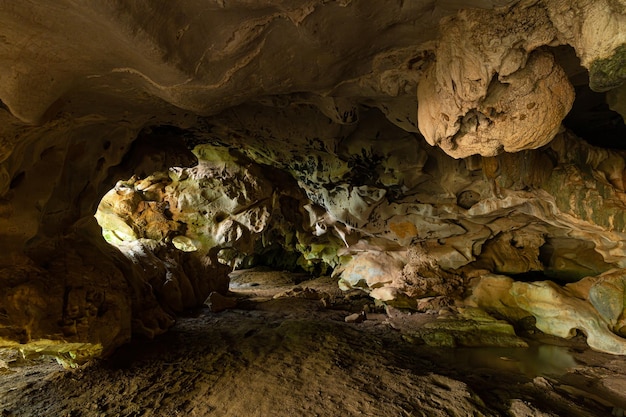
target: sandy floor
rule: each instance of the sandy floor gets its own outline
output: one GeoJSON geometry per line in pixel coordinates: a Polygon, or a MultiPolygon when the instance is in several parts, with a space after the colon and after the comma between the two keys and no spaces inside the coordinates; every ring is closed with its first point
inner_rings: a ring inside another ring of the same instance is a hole
{"type": "MultiPolygon", "coordinates": [[[[65,370],[48,357],[28,361],[11,351],[0,352],[0,417],[17,416],[339,416],[622,416],[626,405],[626,359],[588,351],[581,339],[565,342],[552,339],[530,341],[530,348],[489,348],[436,349],[413,343],[386,314],[358,293],[342,294],[329,278],[300,282],[307,277],[275,272],[245,271],[233,276],[232,294],[239,299],[238,308],[217,313],[204,309],[180,320],[170,332],[154,340],[136,340],[106,360],[93,361],[77,369],[65,370]],[[345,323],[345,316],[364,310],[370,310],[364,323],[345,323]]],[[[415,314],[413,320],[429,320],[433,318],[415,314]]]]}

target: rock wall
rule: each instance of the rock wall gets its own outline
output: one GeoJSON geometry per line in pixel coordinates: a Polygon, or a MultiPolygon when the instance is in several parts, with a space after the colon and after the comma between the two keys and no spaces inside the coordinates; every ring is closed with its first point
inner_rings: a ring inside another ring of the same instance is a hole
{"type": "Polygon", "coordinates": [[[608,104],[624,117],[624,56],[626,7],[622,1],[475,1],[463,3],[445,1],[387,2],[349,1],[247,2],[191,1],[179,5],[117,2],[58,2],[18,3],[0,9],[0,200],[0,340],[27,348],[71,351],[73,355],[107,353],[137,333],[153,335],[166,331],[180,311],[198,306],[209,291],[227,291],[227,274],[232,266],[287,259],[285,266],[334,273],[343,288],[361,288],[382,302],[414,309],[433,297],[447,305],[467,303],[514,320],[533,315],[540,329],[566,336],[576,327],[588,333],[590,343],[598,349],[622,354],[623,320],[619,279],[598,286],[577,283],[619,276],[625,267],[624,152],[591,146],[561,126],[581,82],[606,95],[608,104]],[[518,279],[487,300],[479,295],[495,275],[518,279]],[[579,316],[564,318],[539,307],[548,301],[577,309],[579,316]],[[565,66],[564,47],[572,48],[580,62],[565,66]],[[107,245],[93,217],[100,204],[98,217],[108,239],[123,250],[107,245]],[[524,282],[539,277],[576,287],[524,282]],[[611,309],[607,310],[599,300],[610,292],[611,309]],[[515,300],[504,307],[492,299],[515,300]],[[596,327],[583,327],[592,316],[596,327]]]}

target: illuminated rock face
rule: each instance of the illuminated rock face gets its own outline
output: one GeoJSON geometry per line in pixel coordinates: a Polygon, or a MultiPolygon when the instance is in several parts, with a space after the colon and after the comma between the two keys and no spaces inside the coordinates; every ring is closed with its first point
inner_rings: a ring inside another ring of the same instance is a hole
{"type": "Polygon", "coordinates": [[[424,75],[418,88],[420,130],[430,144],[440,146],[451,156],[461,158],[476,154],[494,156],[504,151],[511,152],[537,148],[546,144],[555,136],[565,115],[569,112],[574,98],[574,91],[561,67],[555,63],[552,55],[537,51],[538,46],[556,44],[557,32],[551,23],[546,10],[541,4],[528,7],[521,7],[514,12],[506,11],[499,13],[481,10],[466,11],[442,24],[442,36],[437,49],[437,60],[424,75]]]}
{"type": "Polygon", "coordinates": [[[230,268],[262,264],[335,274],[342,288],[360,288],[390,305],[419,309],[420,300],[438,296],[444,304],[474,305],[516,320],[534,314],[540,329],[566,337],[574,327],[589,333],[589,343],[601,350],[623,354],[624,312],[620,271],[626,268],[625,154],[621,151],[595,148],[561,125],[582,87],[605,93],[609,105],[624,117],[624,58],[626,7],[619,1],[608,1],[488,1],[463,2],[464,11],[449,2],[302,1],[296,2],[187,2],[176,7],[118,2],[17,4],[0,13],[0,101],[0,337],[4,344],[16,343],[80,355],[107,353],[139,332],[150,336],[166,331],[180,311],[200,306],[210,292],[226,292],[230,268]],[[578,316],[560,317],[543,309],[546,299],[576,308],[578,316]],[[514,282],[519,275],[541,274],[562,284],[514,282]],[[511,276],[500,292],[485,289],[492,276],[511,276]],[[97,217],[108,239],[122,250],[107,244],[93,216],[99,206],[97,217]],[[581,65],[567,61],[576,53],[581,65]],[[581,327],[585,319],[597,324],[581,327]]]}

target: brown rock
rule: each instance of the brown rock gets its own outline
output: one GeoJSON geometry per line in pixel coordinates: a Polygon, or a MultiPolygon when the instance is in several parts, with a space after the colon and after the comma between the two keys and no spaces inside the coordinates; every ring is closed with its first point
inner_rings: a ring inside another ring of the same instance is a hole
{"type": "Polygon", "coordinates": [[[549,54],[532,51],[539,46],[551,43],[556,34],[543,7],[520,8],[514,17],[506,20],[501,14],[481,10],[463,11],[455,18],[445,20],[441,27],[442,37],[436,51],[437,59],[425,72],[418,85],[418,118],[420,131],[431,145],[438,146],[455,158],[463,158],[475,154],[494,156],[504,151],[515,152],[525,149],[534,149],[551,141],[558,131],[561,122],[572,106],[575,93],[565,73],[549,54]]]}
{"type": "Polygon", "coordinates": [[[221,294],[216,292],[212,292],[207,298],[204,303],[210,310],[210,311],[215,313],[223,311],[229,309],[235,308],[237,304],[237,300],[232,297],[227,297],[221,294]]]}
{"type": "Polygon", "coordinates": [[[359,313],[355,313],[345,317],[345,322],[348,323],[361,323],[367,319],[366,315],[364,311],[363,311],[359,313]]]}

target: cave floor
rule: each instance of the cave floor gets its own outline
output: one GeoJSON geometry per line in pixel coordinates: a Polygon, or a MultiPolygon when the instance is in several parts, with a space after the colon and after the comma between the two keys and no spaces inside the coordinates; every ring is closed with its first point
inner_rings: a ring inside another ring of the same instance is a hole
{"type": "MultiPolygon", "coordinates": [[[[75,369],[65,370],[51,358],[23,359],[14,351],[0,351],[0,416],[355,416],[622,416],[626,405],[626,359],[590,351],[581,337],[566,341],[534,335],[529,348],[435,348],[412,343],[387,314],[371,305],[371,300],[357,293],[342,293],[329,277],[306,281],[303,275],[258,270],[234,273],[231,289],[238,302],[237,308],[216,313],[203,309],[180,319],[171,331],[153,340],[137,339],[107,359],[95,360],[75,369]],[[363,323],[345,323],[345,316],[370,309],[363,323]]],[[[414,323],[436,319],[432,314],[412,314],[414,323]]]]}

